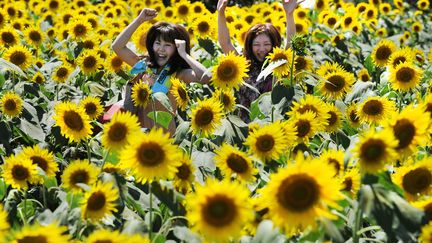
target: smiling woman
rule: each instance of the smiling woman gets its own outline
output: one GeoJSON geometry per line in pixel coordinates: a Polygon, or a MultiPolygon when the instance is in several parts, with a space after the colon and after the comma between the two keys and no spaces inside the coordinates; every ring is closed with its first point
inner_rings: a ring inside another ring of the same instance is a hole
{"type": "MultiPolygon", "coordinates": [[[[165,93],[169,98],[172,109],[177,106],[175,97],[169,91],[172,85],[171,77],[175,77],[186,83],[195,82],[207,83],[210,78],[204,66],[189,55],[190,51],[190,40],[188,32],[182,25],[165,22],[157,22],[147,31],[145,43],[148,52],[148,56],[140,57],[126,46],[129,40],[138,27],[147,21],[151,20],[157,16],[158,12],[154,9],[145,8],[140,13],[137,18],[133,21],[121,32],[112,45],[112,47],[120,59],[133,67],[131,71],[132,74],[139,74],[128,85],[126,91],[126,97],[124,101],[125,109],[127,104],[131,104],[130,110],[133,110],[139,116],[142,127],[149,128],[155,125],[154,121],[147,116],[155,110],[158,111],[168,112],[175,116],[175,113],[166,108],[159,102],[151,97],[150,102],[153,105],[148,105],[138,108],[132,104],[131,90],[133,83],[145,82],[149,85],[152,95],[159,92],[165,93]]],[[[173,119],[169,125],[167,130],[174,134],[175,128],[175,124],[173,119]]],[[[135,96],[141,96],[135,92],[135,96]]]]}

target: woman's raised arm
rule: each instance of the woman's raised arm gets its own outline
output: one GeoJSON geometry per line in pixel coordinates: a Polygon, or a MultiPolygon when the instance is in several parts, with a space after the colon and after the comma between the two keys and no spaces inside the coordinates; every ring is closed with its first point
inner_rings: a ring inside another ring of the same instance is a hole
{"type": "Polygon", "coordinates": [[[115,53],[125,62],[131,66],[135,65],[140,59],[138,55],[131,50],[126,46],[132,35],[141,24],[157,16],[157,11],[153,9],[145,8],[140,13],[137,18],[132,21],[117,37],[111,46],[115,53]]]}
{"type": "Polygon", "coordinates": [[[229,30],[226,22],[225,11],[228,1],[229,0],[219,0],[218,3],[217,7],[218,13],[218,41],[222,49],[223,53],[227,54],[228,53],[233,51],[234,53],[238,54],[231,41],[229,30]]]}
{"type": "Polygon", "coordinates": [[[297,0],[283,0],[282,4],[285,11],[286,19],[286,49],[290,47],[291,41],[290,41],[296,32],[295,22],[293,14],[295,9],[297,6],[297,0]]]}
{"type": "Polygon", "coordinates": [[[207,71],[205,67],[186,52],[186,41],[182,40],[175,39],[175,43],[179,54],[189,65],[192,69],[184,69],[177,73],[177,77],[182,80],[188,83],[193,82],[208,83],[211,77],[211,73],[207,71]]]}

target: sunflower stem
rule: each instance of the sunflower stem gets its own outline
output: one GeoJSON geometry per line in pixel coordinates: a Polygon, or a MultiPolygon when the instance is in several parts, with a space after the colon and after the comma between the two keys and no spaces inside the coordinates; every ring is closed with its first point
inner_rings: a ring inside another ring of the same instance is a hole
{"type": "Polygon", "coordinates": [[[193,145],[195,136],[192,134],[191,137],[191,142],[189,150],[189,155],[191,159],[192,157],[193,145]]]}
{"type": "Polygon", "coordinates": [[[102,172],[108,156],[109,154],[109,149],[107,150],[106,151],[103,158],[101,165],[101,172],[102,172]]]}
{"type": "Polygon", "coordinates": [[[56,82],[55,89],[55,100],[58,101],[59,91],[59,85],[61,84],[57,83],[56,82]]]}
{"type": "Polygon", "coordinates": [[[294,69],[295,53],[296,55],[295,51],[293,51],[292,60],[290,67],[290,86],[293,86],[294,81],[293,78],[294,78],[293,73],[294,69]]]}
{"type": "Polygon", "coordinates": [[[86,142],[87,147],[86,145],[87,149],[87,154],[89,162],[91,163],[91,158],[90,143],[90,139],[87,139],[86,142]]]}
{"type": "Polygon", "coordinates": [[[23,215],[23,224],[26,225],[27,223],[27,189],[24,193],[24,203],[23,201],[24,205],[23,204],[24,209],[22,210],[24,210],[23,215]]]}
{"type": "Polygon", "coordinates": [[[153,124],[155,125],[153,125],[155,128],[157,119],[156,114],[155,105],[153,97],[153,95],[151,99],[150,99],[152,107],[153,116],[154,116],[153,124]]]}
{"type": "Polygon", "coordinates": [[[149,201],[150,199],[149,206],[149,237],[151,243],[152,241],[152,211],[152,186],[150,182],[149,184],[149,201]]]}
{"type": "Polygon", "coordinates": [[[42,193],[43,204],[44,208],[47,208],[47,200],[46,193],[47,193],[46,189],[44,185],[41,185],[41,189],[42,193]]]}
{"type": "MultiPolygon", "coordinates": [[[[362,207],[360,204],[358,202],[356,212],[354,225],[353,234],[352,239],[353,237],[353,243],[359,243],[359,235],[358,233],[361,222],[361,217],[363,212],[362,207]]],[[[359,202],[361,202],[362,201],[360,197],[358,201],[359,202]]],[[[362,195],[358,196],[361,197],[361,196],[362,195]]]]}

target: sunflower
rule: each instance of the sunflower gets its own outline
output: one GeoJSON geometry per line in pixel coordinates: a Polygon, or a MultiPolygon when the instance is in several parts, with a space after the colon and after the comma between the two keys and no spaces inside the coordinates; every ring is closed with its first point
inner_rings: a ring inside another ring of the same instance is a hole
{"type": "Polygon", "coordinates": [[[417,3],[417,7],[422,10],[428,10],[429,8],[430,3],[429,0],[419,0],[417,3]]]}
{"type": "Polygon", "coordinates": [[[190,5],[189,1],[183,0],[180,1],[174,4],[173,9],[174,9],[175,17],[182,19],[187,19],[190,14],[190,5]]]}
{"type": "Polygon", "coordinates": [[[163,133],[162,129],[157,128],[152,130],[147,134],[139,133],[134,135],[132,142],[121,151],[120,158],[120,162],[123,168],[131,170],[137,182],[151,182],[154,180],[165,179],[169,179],[173,178],[181,161],[180,162],[181,154],[179,148],[173,144],[173,140],[169,138],[169,134],[163,133]]]}
{"type": "Polygon", "coordinates": [[[301,35],[307,35],[309,33],[309,29],[310,23],[308,20],[305,19],[303,20],[296,21],[295,25],[296,33],[300,34],[301,35]]]}
{"type": "Polygon", "coordinates": [[[102,243],[100,242],[107,243],[111,243],[128,242],[129,238],[129,236],[123,235],[118,231],[111,231],[107,229],[100,229],[91,233],[86,240],[87,243],[102,243]]]}
{"type": "Polygon", "coordinates": [[[213,95],[214,98],[220,100],[223,106],[224,113],[225,112],[230,112],[234,110],[235,108],[236,103],[233,90],[225,90],[217,89],[213,95]]]}
{"type": "Polygon", "coordinates": [[[77,62],[80,67],[82,72],[87,75],[96,73],[98,70],[102,65],[102,60],[97,51],[98,50],[86,50],[81,53],[79,58],[78,58],[77,62]]]}
{"type": "Polygon", "coordinates": [[[315,227],[317,219],[326,218],[335,219],[334,215],[330,213],[329,207],[338,207],[336,200],[342,199],[342,195],[339,191],[341,186],[336,179],[332,178],[334,171],[329,165],[317,160],[305,159],[301,153],[296,155],[295,164],[290,164],[285,168],[279,169],[277,173],[271,175],[267,186],[261,190],[261,208],[268,208],[268,215],[272,221],[289,235],[293,235],[303,230],[309,226],[315,227]]]}
{"type": "Polygon", "coordinates": [[[81,107],[86,111],[84,112],[88,115],[90,119],[97,119],[103,112],[103,107],[101,103],[101,101],[99,97],[88,96],[79,102],[79,107],[81,107]]]}
{"type": "Polygon", "coordinates": [[[319,0],[315,1],[315,9],[319,11],[323,11],[326,6],[328,6],[328,0],[319,0]]]}
{"type": "Polygon", "coordinates": [[[343,67],[339,64],[337,63],[333,63],[326,61],[326,62],[319,66],[318,70],[316,72],[317,75],[321,77],[324,77],[331,73],[345,71],[343,67]]]}
{"type": "Polygon", "coordinates": [[[296,140],[297,144],[306,143],[306,145],[309,141],[309,138],[313,137],[319,130],[321,127],[319,121],[315,118],[315,114],[311,111],[306,111],[305,113],[294,116],[289,118],[288,123],[289,123],[295,128],[296,134],[296,140]]]}
{"type": "Polygon", "coordinates": [[[397,171],[392,176],[394,183],[399,186],[403,189],[405,193],[405,197],[410,201],[418,199],[422,196],[428,196],[432,190],[432,157],[426,157],[421,160],[414,163],[407,163],[407,164],[395,169],[397,171]]]}
{"type": "Polygon", "coordinates": [[[5,211],[3,206],[1,204],[0,206],[0,237],[3,239],[5,239],[5,235],[9,232],[10,226],[8,222],[8,213],[5,211]]]}
{"type": "Polygon", "coordinates": [[[243,84],[243,79],[247,77],[248,65],[246,59],[242,56],[235,55],[232,51],[226,55],[223,55],[218,58],[218,64],[213,68],[212,73],[212,83],[216,88],[225,89],[231,89],[233,88],[238,90],[239,86],[243,84]]]}
{"type": "Polygon", "coordinates": [[[23,33],[25,38],[27,42],[35,47],[38,47],[44,40],[44,35],[42,31],[38,28],[34,27],[29,27],[25,29],[24,29],[23,33]]]}
{"type": "Polygon", "coordinates": [[[13,92],[9,91],[4,94],[3,95],[0,100],[0,106],[2,113],[12,118],[20,115],[23,109],[23,101],[21,97],[17,94],[13,92]]]}
{"type": "Polygon", "coordinates": [[[328,14],[323,20],[324,24],[328,26],[330,28],[334,28],[336,24],[337,24],[339,20],[338,16],[332,13],[333,14],[328,14]]]}
{"type": "Polygon", "coordinates": [[[20,157],[12,155],[12,156],[6,158],[2,170],[2,176],[4,179],[6,184],[8,184],[17,189],[23,189],[27,190],[28,186],[28,183],[34,183],[36,179],[37,173],[37,168],[36,164],[32,164],[32,161],[29,159],[24,159],[20,157]]]}
{"type": "Polygon", "coordinates": [[[96,221],[101,220],[106,217],[117,211],[116,207],[115,202],[119,197],[119,193],[117,189],[115,189],[111,183],[99,183],[94,186],[88,191],[84,195],[80,203],[81,207],[82,217],[85,219],[89,219],[92,221],[96,221]]]}
{"type": "Polygon", "coordinates": [[[313,60],[311,57],[307,56],[296,56],[295,59],[294,66],[294,70],[296,78],[296,80],[300,80],[308,74],[306,73],[301,73],[304,72],[311,72],[313,67],[313,60]]]}
{"type": "Polygon", "coordinates": [[[111,54],[107,59],[107,63],[105,66],[108,72],[111,73],[116,73],[124,69],[124,63],[122,59],[118,56],[114,54],[111,54]]]}
{"type": "Polygon", "coordinates": [[[382,39],[374,48],[371,55],[372,59],[377,66],[381,67],[385,67],[387,64],[392,53],[396,51],[396,46],[394,42],[390,40],[386,39],[382,39]]]}
{"type": "Polygon", "coordinates": [[[275,123],[266,125],[261,127],[256,130],[252,131],[248,136],[244,144],[249,147],[249,151],[263,162],[270,160],[276,160],[280,158],[284,153],[287,145],[284,136],[284,132],[279,123],[275,123]]]}
{"type": "Polygon", "coordinates": [[[257,169],[253,166],[252,160],[245,152],[241,151],[237,148],[227,144],[223,144],[215,153],[216,153],[214,160],[216,164],[220,169],[223,175],[225,175],[229,178],[236,174],[238,180],[245,182],[251,182],[255,179],[254,175],[258,173],[257,169]]]}
{"type": "Polygon", "coordinates": [[[96,183],[99,172],[99,168],[92,164],[87,160],[77,160],[73,161],[64,169],[61,179],[63,183],[63,187],[70,190],[74,193],[78,193],[82,191],[82,188],[76,184],[80,183],[88,185],[86,186],[91,186],[96,183]]]}
{"type": "Polygon", "coordinates": [[[174,77],[171,77],[170,81],[172,85],[171,88],[170,92],[174,97],[176,101],[178,107],[183,111],[185,111],[188,105],[190,99],[188,94],[187,91],[186,86],[183,82],[178,79],[174,77]]]}
{"type": "Polygon", "coordinates": [[[360,139],[357,143],[353,151],[360,164],[360,167],[365,171],[371,173],[375,173],[383,170],[387,162],[392,162],[397,156],[395,149],[397,145],[397,141],[389,130],[384,130],[377,132],[373,129],[361,135],[360,139]]]}
{"type": "Polygon", "coordinates": [[[340,150],[331,149],[327,150],[326,150],[321,154],[319,159],[324,163],[329,164],[333,169],[334,173],[334,177],[339,176],[342,172],[344,168],[344,158],[345,154],[343,150],[340,150]]]}
{"type": "Polygon", "coordinates": [[[200,100],[197,105],[197,106],[192,109],[191,118],[191,126],[194,134],[201,134],[205,137],[210,136],[221,123],[221,121],[223,114],[223,108],[221,102],[213,98],[208,98],[210,99],[200,100]]]}
{"type": "Polygon", "coordinates": [[[376,35],[381,38],[383,38],[387,37],[387,29],[385,28],[380,28],[376,30],[376,35]]]}
{"type": "Polygon", "coordinates": [[[393,88],[394,89],[402,91],[409,91],[417,87],[419,84],[421,80],[423,75],[423,71],[415,66],[412,62],[406,62],[398,64],[395,68],[390,68],[390,78],[389,80],[393,88]]]}
{"type": "Polygon", "coordinates": [[[279,78],[286,76],[290,73],[291,66],[294,53],[291,49],[287,49],[285,50],[278,47],[275,47],[268,57],[270,62],[273,62],[285,60],[286,62],[283,64],[273,69],[273,74],[279,78]]]}
{"type": "Polygon", "coordinates": [[[395,105],[393,101],[391,101],[384,97],[369,97],[359,105],[357,110],[357,114],[361,122],[365,122],[370,124],[374,123],[379,124],[392,115],[395,111],[395,105]]]}
{"type": "Polygon", "coordinates": [[[192,225],[192,229],[198,232],[209,241],[224,241],[228,239],[237,239],[240,235],[242,227],[248,222],[252,220],[254,216],[252,208],[249,202],[249,191],[238,183],[225,180],[220,182],[215,180],[208,179],[205,186],[198,186],[195,193],[190,194],[186,197],[187,205],[187,214],[188,222],[192,225]]]}
{"type": "Polygon", "coordinates": [[[20,39],[20,37],[16,30],[13,27],[9,26],[5,26],[7,27],[0,28],[0,44],[1,44],[7,47],[13,46],[19,43],[20,39]]]}
{"type": "Polygon", "coordinates": [[[190,158],[187,154],[183,153],[181,159],[180,158],[181,164],[177,167],[177,171],[174,178],[174,185],[176,189],[177,190],[186,195],[188,192],[192,191],[192,186],[195,180],[195,176],[194,175],[195,171],[195,167],[192,164],[192,162],[190,158]]]}
{"type": "MultiPolygon", "coordinates": [[[[58,172],[59,171],[58,164],[56,163],[54,155],[46,149],[43,149],[36,145],[32,147],[27,147],[23,148],[23,149],[19,156],[25,160],[29,159],[32,163],[33,164],[39,167],[43,172],[45,177],[50,178],[52,178],[56,176],[56,172],[58,172]]],[[[42,180],[43,182],[44,177],[39,177],[41,182],[42,180]]]]}
{"type": "Polygon", "coordinates": [[[32,82],[39,84],[43,84],[46,80],[44,75],[40,72],[39,71],[35,73],[32,78],[32,82]]]}
{"type": "Polygon", "coordinates": [[[386,15],[390,13],[392,9],[391,5],[388,3],[384,3],[380,4],[379,8],[380,12],[384,15],[386,15]]]}
{"type": "Polygon", "coordinates": [[[343,176],[342,177],[342,184],[343,186],[341,190],[348,193],[351,197],[355,197],[356,196],[361,184],[361,178],[360,173],[358,167],[353,167],[344,172],[343,176]]]}
{"type": "Polygon", "coordinates": [[[403,111],[399,114],[395,114],[392,118],[388,119],[386,127],[388,127],[393,133],[398,143],[396,150],[399,154],[406,155],[410,155],[416,151],[416,147],[420,145],[424,145],[427,140],[428,134],[428,128],[430,121],[430,115],[424,112],[422,107],[418,107],[414,108],[411,104],[410,106],[405,107],[403,111]]]}
{"type": "Polygon", "coordinates": [[[417,208],[422,210],[425,214],[426,221],[429,222],[432,220],[432,198],[430,197],[426,199],[417,200],[417,201],[410,202],[411,205],[417,208]]]}
{"type": "Polygon", "coordinates": [[[363,82],[367,82],[371,81],[371,76],[370,78],[369,72],[366,68],[362,68],[357,74],[357,79],[363,82]]]}
{"type": "Polygon", "coordinates": [[[328,120],[330,116],[328,112],[326,104],[319,98],[315,96],[307,94],[299,101],[294,101],[292,104],[291,111],[287,112],[287,115],[291,117],[295,117],[299,115],[303,114],[309,111],[313,112],[315,121],[320,125],[316,128],[320,131],[324,129],[328,124],[328,120]]]}
{"type": "Polygon", "coordinates": [[[67,80],[69,76],[72,72],[73,71],[71,66],[68,64],[64,64],[54,69],[52,73],[51,77],[55,82],[59,83],[63,83],[67,80]]]}
{"type": "Polygon", "coordinates": [[[132,100],[135,106],[137,106],[145,108],[150,100],[152,92],[148,84],[143,82],[137,82],[133,85],[132,90],[132,95],[131,93],[132,100]]]}
{"type": "Polygon", "coordinates": [[[211,15],[202,15],[193,20],[193,25],[192,27],[197,38],[206,39],[206,38],[215,39],[215,32],[216,32],[214,24],[212,24],[216,21],[213,19],[211,15]]]}
{"type": "Polygon", "coordinates": [[[344,71],[340,71],[338,72],[334,72],[327,74],[324,78],[324,80],[320,82],[319,88],[323,95],[329,98],[338,99],[343,98],[343,97],[350,89],[352,85],[355,81],[355,79],[354,75],[348,72],[344,71]]]}
{"type": "Polygon", "coordinates": [[[13,240],[8,242],[14,243],[33,242],[56,243],[65,243],[69,242],[70,237],[67,233],[67,226],[58,226],[54,224],[44,225],[34,224],[32,225],[26,225],[19,229],[19,231],[12,233],[13,237],[13,240]]]}
{"type": "Polygon", "coordinates": [[[416,33],[420,32],[423,28],[423,26],[421,22],[419,22],[417,21],[413,23],[411,27],[411,28],[414,33],[416,33]]]}
{"type": "Polygon", "coordinates": [[[60,126],[61,134],[70,140],[70,142],[78,142],[82,140],[90,137],[92,133],[92,126],[90,123],[90,118],[85,112],[84,108],[78,106],[70,102],[63,102],[55,105],[55,114],[53,118],[56,122],[56,126],[60,126]]]}
{"type": "Polygon", "coordinates": [[[102,145],[107,149],[112,150],[120,150],[124,147],[131,142],[134,135],[140,132],[140,124],[138,120],[138,117],[129,112],[116,112],[113,117],[108,123],[104,124],[104,131],[101,138],[102,145]]]}
{"type": "Polygon", "coordinates": [[[411,48],[408,47],[404,47],[392,53],[389,58],[388,66],[389,66],[392,68],[396,68],[397,66],[398,65],[402,63],[409,63],[413,62],[415,57],[413,52],[412,52],[411,48]]]}
{"type": "Polygon", "coordinates": [[[73,40],[75,40],[79,41],[84,39],[90,32],[92,28],[90,23],[84,20],[86,19],[80,17],[78,18],[73,20],[68,23],[67,28],[69,31],[69,33],[73,40]]]}
{"type": "Polygon", "coordinates": [[[427,224],[423,226],[422,225],[421,233],[418,238],[418,241],[422,243],[427,243],[432,242],[432,222],[431,222],[427,224]]]}
{"type": "Polygon", "coordinates": [[[3,56],[6,60],[14,64],[23,70],[25,70],[32,65],[32,55],[28,48],[24,46],[20,45],[15,45],[7,49],[3,56]]]}

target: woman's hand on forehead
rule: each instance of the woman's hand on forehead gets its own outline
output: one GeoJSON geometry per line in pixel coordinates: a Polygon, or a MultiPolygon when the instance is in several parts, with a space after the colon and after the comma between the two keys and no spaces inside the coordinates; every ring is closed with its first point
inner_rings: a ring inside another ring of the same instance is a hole
{"type": "Polygon", "coordinates": [[[186,51],[186,42],[185,40],[175,39],[175,44],[177,48],[177,50],[180,56],[183,57],[187,54],[186,51]]]}

